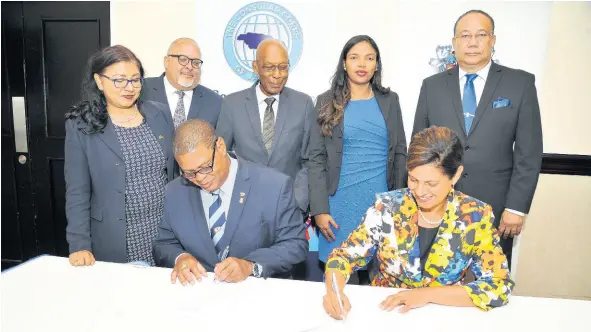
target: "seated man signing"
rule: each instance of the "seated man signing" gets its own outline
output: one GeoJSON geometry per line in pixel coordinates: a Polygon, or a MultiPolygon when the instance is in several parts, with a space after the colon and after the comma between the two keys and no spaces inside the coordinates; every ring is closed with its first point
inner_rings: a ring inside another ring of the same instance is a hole
{"type": "Polygon", "coordinates": [[[214,129],[205,121],[196,119],[183,122],[176,131],[173,146],[175,158],[180,167],[182,176],[169,183],[166,187],[164,213],[154,246],[154,255],[157,266],[174,267],[171,277],[173,283],[178,279],[184,286],[207,276],[206,271],[214,272],[218,280],[229,282],[240,282],[249,276],[260,277],[286,277],[293,266],[306,258],[308,247],[300,212],[295,202],[292,179],[272,169],[234,158],[227,154],[224,140],[215,136],[214,129]]]}

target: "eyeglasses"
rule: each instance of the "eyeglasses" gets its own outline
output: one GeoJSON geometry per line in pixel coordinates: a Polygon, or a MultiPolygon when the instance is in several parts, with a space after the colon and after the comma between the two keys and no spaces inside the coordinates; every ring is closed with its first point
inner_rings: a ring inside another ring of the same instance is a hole
{"type": "Polygon", "coordinates": [[[279,70],[279,72],[287,72],[289,69],[289,64],[280,64],[278,65],[263,65],[261,66],[264,72],[268,73],[272,73],[276,71],[274,70],[279,70]]]}
{"type": "Polygon", "coordinates": [[[459,39],[460,43],[464,44],[468,44],[472,39],[474,36],[476,39],[477,43],[479,43],[484,40],[488,37],[490,37],[494,34],[490,33],[479,33],[475,35],[464,33],[454,38],[459,39]]]}
{"type": "Polygon", "coordinates": [[[197,175],[198,174],[208,174],[212,172],[213,170],[214,163],[215,159],[216,146],[217,140],[217,136],[214,141],[213,151],[210,165],[202,167],[196,170],[192,171],[190,171],[182,170],[182,176],[190,180],[190,179],[194,179],[197,175]]]}
{"type": "Polygon", "coordinates": [[[176,57],[180,65],[185,66],[189,63],[190,60],[192,67],[197,69],[200,68],[203,63],[204,62],[200,59],[196,58],[190,58],[184,55],[180,55],[171,54],[167,55],[171,57],[176,57]]]}
{"type": "Polygon", "coordinates": [[[135,88],[141,88],[143,83],[143,78],[132,79],[116,78],[112,78],[102,74],[99,74],[99,76],[103,77],[112,81],[116,89],[117,88],[122,89],[126,88],[129,83],[135,88]]]}

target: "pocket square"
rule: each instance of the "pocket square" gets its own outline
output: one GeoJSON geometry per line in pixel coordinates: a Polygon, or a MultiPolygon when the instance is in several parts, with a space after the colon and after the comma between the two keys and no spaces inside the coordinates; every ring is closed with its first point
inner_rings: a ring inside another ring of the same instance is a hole
{"type": "Polygon", "coordinates": [[[506,98],[502,98],[500,97],[495,100],[494,100],[492,105],[493,107],[493,109],[501,108],[510,106],[511,104],[510,100],[506,98]]]}

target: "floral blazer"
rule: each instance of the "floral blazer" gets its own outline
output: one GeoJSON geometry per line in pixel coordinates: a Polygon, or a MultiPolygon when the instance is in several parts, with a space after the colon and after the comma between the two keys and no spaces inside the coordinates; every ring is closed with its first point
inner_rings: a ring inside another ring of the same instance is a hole
{"type": "Polygon", "coordinates": [[[329,257],[326,266],[326,272],[333,270],[342,273],[348,278],[352,272],[367,265],[374,256],[379,260],[379,271],[372,281],[371,286],[403,288],[435,287],[446,285],[462,285],[475,305],[485,311],[506,304],[515,283],[510,278],[507,261],[499,244],[500,239],[493,225],[494,218],[491,206],[453,189],[449,195],[445,214],[422,272],[421,268],[418,231],[418,207],[409,189],[401,189],[395,191],[377,194],[374,205],[366,212],[363,223],[343,242],[340,248],[335,248],[329,257]],[[476,280],[466,284],[462,283],[468,268],[472,271],[476,280]]]}

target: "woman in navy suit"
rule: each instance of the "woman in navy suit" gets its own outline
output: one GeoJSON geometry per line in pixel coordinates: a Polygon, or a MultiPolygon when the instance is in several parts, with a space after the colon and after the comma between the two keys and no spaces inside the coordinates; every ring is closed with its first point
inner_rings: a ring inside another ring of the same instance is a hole
{"type": "Polygon", "coordinates": [[[67,236],[70,251],[69,262],[75,266],[92,265],[95,260],[114,262],[141,262],[153,265],[152,245],[157,233],[157,226],[162,216],[165,185],[173,178],[172,125],[165,116],[166,106],[158,103],[139,100],[144,74],[144,69],[135,54],[123,46],[112,46],[98,51],[89,59],[85,76],[82,83],[82,99],[72,107],[66,117],[65,161],[67,236]]]}

